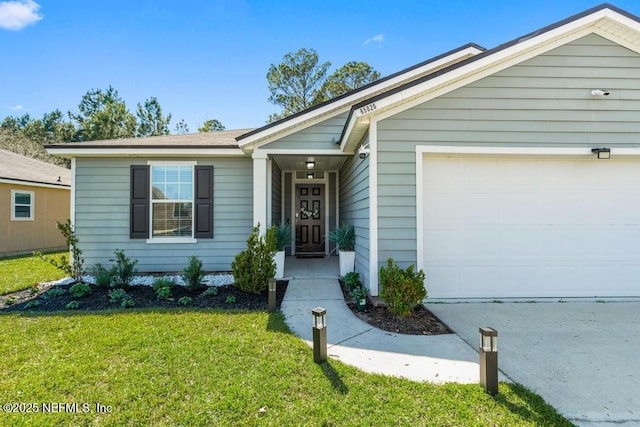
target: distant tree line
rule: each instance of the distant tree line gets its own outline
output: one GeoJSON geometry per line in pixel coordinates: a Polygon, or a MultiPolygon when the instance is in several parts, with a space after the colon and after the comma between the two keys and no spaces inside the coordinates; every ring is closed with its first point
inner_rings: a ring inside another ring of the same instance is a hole
{"type": "MultiPolygon", "coordinates": [[[[68,161],[48,154],[44,146],[50,144],[126,138],[140,138],[170,134],[169,126],[172,118],[172,113],[165,115],[157,98],[152,97],[137,105],[134,112],[130,111],[116,89],[110,86],[106,89],[92,89],[83,95],[76,111],[68,111],[66,115],[57,109],[38,118],[25,114],[18,116],[7,116],[0,123],[0,147],[23,155],[57,164],[68,166],[68,161]]],[[[351,61],[329,74],[330,62],[320,63],[318,54],[314,49],[303,49],[284,55],[282,63],[270,66],[267,75],[270,102],[282,108],[269,117],[269,122],[281,119],[339,96],[380,79],[380,73],[364,62],[351,61]]],[[[213,132],[225,130],[224,126],[218,119],[209,119],[197,128],[197,132],[213,132]]],[[[189,128],[182,118],[174,127],[174,135],[189,134],[189,128]]]]}

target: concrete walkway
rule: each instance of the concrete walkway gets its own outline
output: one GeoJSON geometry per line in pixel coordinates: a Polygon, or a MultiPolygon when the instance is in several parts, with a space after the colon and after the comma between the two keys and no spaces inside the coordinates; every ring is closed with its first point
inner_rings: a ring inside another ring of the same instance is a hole
{"type": "Polygon", "coordinates": [[[290,280],[281,308],[289,328],[311,346],[312,332],[312,309],[319,306],[327,309],[327,333],[329,357],[338,360],[367,372],[401,377],[416,381],[472,383],[479,383],[478,352],[455,334],[428,336],[403,335],[380,330],[357,318],[345,304],[338,280],[337,256],[326,259],[299,259],[288,257],[285,264],[285,277],[290,280]]]}

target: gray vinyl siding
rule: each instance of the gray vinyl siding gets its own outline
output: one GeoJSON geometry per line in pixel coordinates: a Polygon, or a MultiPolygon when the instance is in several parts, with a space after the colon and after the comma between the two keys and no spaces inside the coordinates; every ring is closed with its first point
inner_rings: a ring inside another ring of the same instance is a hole
{"type": "Polygon", "coordinates": [[[343,113],[336,116],[304,129],[291,135],[286,136],[260,148],[267,149],[326,149],[331,150],[337,147],[333,140],[339,141],[348,113],[343,113]]]}
{"type": "Polygon", "coordinates": [[[139,261],[137,267],[140,272],[167,272],[180,271],[187,265],[188,257],[194,255],[202,259],[206,271],[229,271],[233,257],[245,247],[247,237],[251,231],[253,210],[252,169],[252,159],[179,159],[184,161],[197,160],[199,165],[214,165],[214,239],[198,239],[197,244],[149,244],[143,239],[129,239],[129,221],[130,165],[145,165],[149,159],[76,159],[76,205],[75,220],[76,230],[87,266],[98,263],[109,264],[115,249],[123,249],[128,257],[139,261]]]}
{"type": "MultiPolygon", "coordinates": [[[[340,222],[353,225],[355,229],[356,239],[356,271],[360,273],[364,285],[369,289],[369,259],[370,255],[369,232],[369,213],[370,209],[369,202],[370,198],[369,187],[369,158],[360,159],[357,154],[347,160],[340,171],[339,178],[339,212],[340,222]]],[[[366,137],[364,144],[369,141],[366,137]]]]}
{"type": "Polygon", "coordinates": [[[379,264],[391,256],[404,266],[416,263],[416,207],[415,145],[457,145],[593,147],[640,146],[640,122],[640,55],[603,38],[592,34],[393,116],[378,123],[378,194],[379,264]],[[591,89],[610,89],[611,95],[605,98],[590,96],[591,89]]]}
{"type": "Polygon", "coordinates": [[[276,162],[272,162],[272,167],[271,186],[272,184],[271,198],[272,224],[279,225],[282,221],[282,174],[280,169],[276,162]]]}

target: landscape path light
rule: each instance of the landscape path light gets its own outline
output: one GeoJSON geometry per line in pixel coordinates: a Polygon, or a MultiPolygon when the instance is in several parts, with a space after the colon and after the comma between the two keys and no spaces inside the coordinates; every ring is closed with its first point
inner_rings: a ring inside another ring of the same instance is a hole
{"type": "Polygon", "coordinates": [[[479,329],[480,333],[480,383],[481,385],[487,393],[494,395],[498,393],[498,357],[497,340],[498,334],[495,329],[488,327],[482,327],[479,329]]]}
{"type": "Polygon", "coordinates": [[[326,309],[321,307],[317,307],[312,310],[313,320],[313,345],[314,363],[320,363],[327,361],[327,340],[326,309]]]}
{"type": "Polygon", "coordinates": [[[269,278],[268,281],[268,308],[270,312],[271,312],[275,311],[276,307],[276,279],[274,278],[269,278]]]}

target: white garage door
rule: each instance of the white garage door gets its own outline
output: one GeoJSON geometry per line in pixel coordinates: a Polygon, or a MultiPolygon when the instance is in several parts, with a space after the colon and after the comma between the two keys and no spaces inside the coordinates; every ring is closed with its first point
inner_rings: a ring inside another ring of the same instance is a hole
{"type": "Polygon", "coordinates": [[[524,157],[438,157],[425,155],[423,159],[423,250],[427,289],[431,298],[576,297],[619,296],[640,296],[640,161],[633,158],[601,160],[591,158],[547,159],[524,157]]]}

